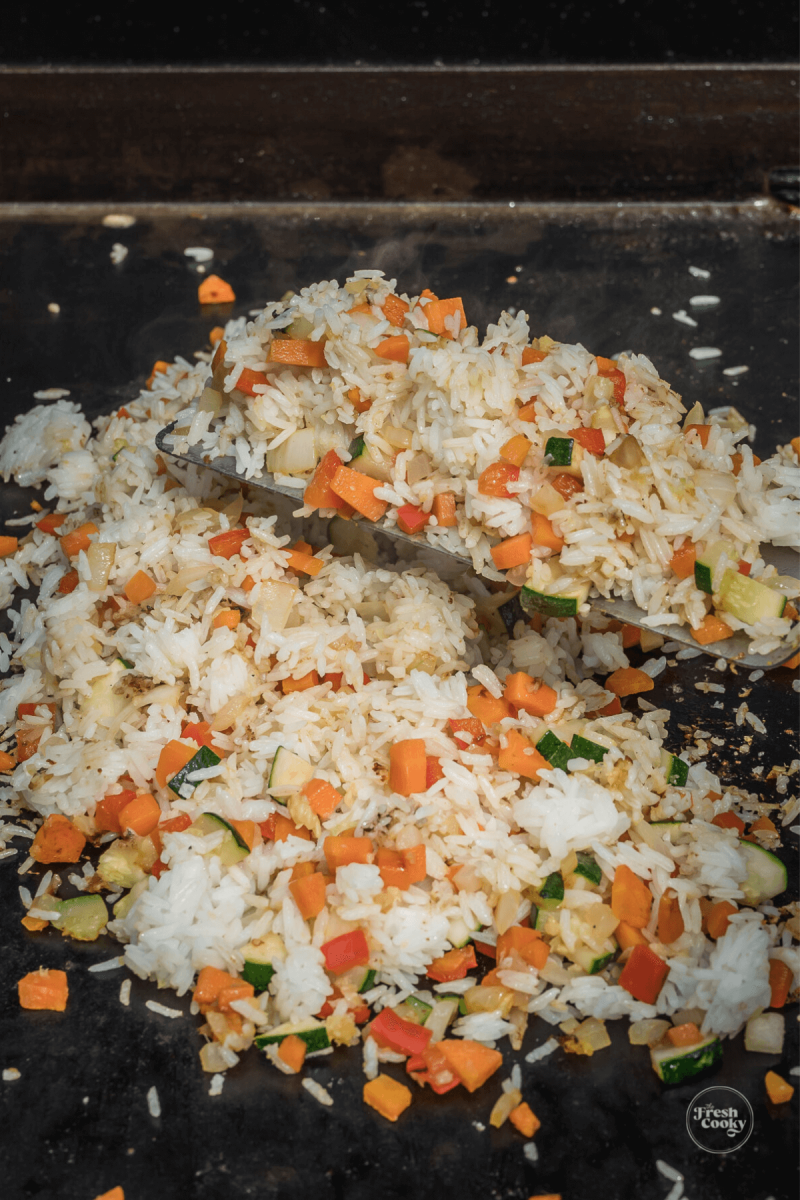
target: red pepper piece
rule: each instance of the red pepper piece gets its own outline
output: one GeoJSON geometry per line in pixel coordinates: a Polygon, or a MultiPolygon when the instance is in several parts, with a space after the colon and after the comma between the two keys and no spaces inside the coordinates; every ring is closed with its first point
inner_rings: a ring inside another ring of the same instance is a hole
{"type": "Polygon", "coordinates": [[[335,974],[340,974],[349,969],[356,966],[366,966],[369,961],[369,948],[364,931],[359,929],[341,935],[322,945],[321,950],[325,958],[327,970],[335,974]]]}

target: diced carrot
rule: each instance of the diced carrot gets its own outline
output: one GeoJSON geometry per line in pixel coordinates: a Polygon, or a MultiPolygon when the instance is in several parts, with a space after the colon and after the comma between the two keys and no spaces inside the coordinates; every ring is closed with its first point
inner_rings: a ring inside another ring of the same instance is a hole
{"type": "Polygon", "coordinates": [[[219,341],[216,346],[214,354],[211,363],[212,371],[215,375],[220,371],[223,366],[227,352],[227,343],[223,336],[219,341]]]}
{"type": "Polygon", "coordinates": [[[132,604],[140,604],[154,594],[156,590],[156,583],[144,571],[138,570],[123,588],[126,597],[132,604]]]}
{"type": "Polygon", "coordinates": [[[156,781],[159,787],[164,788],[170,778],[182,769],[196,753],[196,747],[186,745],[183,741],[172,740],[165,745],[160,754],[155,774],[156,781]]]}
{"type": "Polygon", "coordinates": [[[614,387],[614,400],[618,405],[623,406],[625,397],[626,385],[626,381],[624,373],[618,368],[616,362],[613,360],[597,356],[596,360],[598,368],[598,374],[611,379],[614,387]]]}
{"type": "Polygon", "coordinates": [[[36,527],[46,534],[52,534],[63,524],[66,519],[66,514],[62,513],[50,513],[45,516],[36,522],[36,527]]]}
{"type": "Polygon", "coordinates": [[[458,315],[458,332],[466,327],[467,323],[462,301],[460,297],[448,299],[434,300],[425,306],[424,310],[428,323],[428,328],[432,333],[449,338],[453,338],[452,325],[452,316],[458,315]]]}
{"type": "Polygon", "coordinates": [[[35,836],[29,851],[31,857],[42,863],[66,862],[71,863],[77,862],[86,844],[86,839],[67,817],[61,814],[52,814],[47,817],[35,836]]]}
{"type": "Polygon", "coordinates": [[[95,825],[98,832],[113,832],[121,835],[122,830],[119,821],[119,814],[136,796],[136,791],[129,789],[124,789],[119,792],[105,796],[96,806],[94,815],[95,825]]]}
{"type": "Polygon", "coordinates": [[[250,1000],[254,995],[254,985],[241,979],[236,979],[234,983],[229,986],[221,988],[217,998],[217,1006],[220,1012],[236,1012],[232,1007],[232,1002],[240,1000],[250,1000]]]}
{"type": "Polygon", "coordinates": [[[219,533],[208,538],[208,546],[212,555],[231,559],[235,554],[240,554],[243,543],[250,538],[250,531],[245,528],[236,528],[219,533]]]}
{"type": "Polygon", "coordinates": [[[201,305],[231,303],[236,299],[234,291],[228,283],[216,275],[212,274],[203,279],[198,288],[198,298],[201,305]]]}
{"type": "Polygon", "coordinates": [[[534,545],[547,547],[557,553],[564,547],[564,539],[556,533],[549,519],[541,514],[534,512],[530,515],[534,545]]]}
{"type": "Polygon", "coordinates": [[[414,847],[400,851],[393,851],[385,847],[379,848],[376,854],[375,859],[385,886],[393,886],[405,891],[414,883],[421,882],[427,875],[425,845],[419,844],[414,847]]]}
{"type": "Polygon", "coordinates": [[[281,1041],[277,1052],[282,1061],[296,1073],[300,1071],[303,1067],[307,1049],[306,1044],[301,1038],[291,1033],[281,1041]]]}
{"type": "Polygon", "coordinates": [[[181,813],[177,816],[159,823],[159,833],[172,832],[180,832],[184,831],[190,827],[192,823],[191,817],[185,813],[181,813]]]}
{"type": "Polygon", "coordinates": [[[527,1102],[523,1102],[514,1108],[509,1114],[509,1119],[512,1124],[527,1140],[531,1139],[541,1126],[541,1122],[533,1112],[527,1102]]]}
{"type": "MultiPolygon", "coordinates": [[[[800,653],[798,653],[781,665],[783,668],[793,670],[800,666],[800,653]]],[[[785,616],[785,609],[784,614],[785,616]]]]}
{"type": "Polygon", "coordinates": [[[524,960],[537,969],[541,969],[546,962],[549,955],[549,945],[542,940],[539,932],[519,925],[514,925],[498,938],[496,952],[498,965],[515,950],[524,960]]]}
{"type": "Polygon", "coordinates": [[[216,347],[224,336],[224,328],[219,326],[214,326],[210,332],[209,337],[209,342],[212,347],[216,347]]]}
{"type": "Polygon", "coordinates": [[[708,613],[700,626],[690,630],[693,639],[702,645],[714,643],[732,636],[733,632],[732,628],[725,622],[714,614],[708,613]]]}
{"type": "Polygon", "coordinates": [[[312,509],[325,508],[341,509],[345,503],[331,488],[331,482],[338,471],[343,465],[336,451],[330,450],[325,455],[318,465],[311,481],[305,489],[303,500],[304,504],[312,509]]]}
{"type": "Polygon", "coordinates": [[[431,514],[425,512],[418,506],[408,504],[402,506],[398,509],[397,520],[398,527],[404,532],[410,535],[420,532],[428,523],[431,514]]]}
{"type": "Polygon", "coordinates": [[[371,838],[342,835],[325,837],[323,845],[324,853],[329,870],[333,874],[340,867],[355,863],[367,864],[372,856],[372,843],[371,838]]]}
{"type": "Polygon", "coordinates": [[[768,1071],[765,1076],[765,1084],[769,1100],[774,1104],[781,1104],[790,1101],[796,1090],[774,1071],[768,1071]]]}
{"type": "Polygon", "coordinates": [[[313,811],[324,821],[331,816],[343,799],[343,795],[328,782],[314,778],[304,786],[303,793],[313,811]]]}
{"type": "Polygon", "coordinates": [[[31,917],[27,915],[21,918],[21,924],[30,932],[39,932],[45,928],[50,924],[47,920],[31,917]]]}
{"type": "Polygon", "coordinates": [[[425,778],[426,774],[425,749],[424,739],[406,739],[393,744],[390,749],[390,764],[389,783],[392,790],[402,796],[409,796],[426,790],[425,778]]]}
{"type": "Polygon", "coordinates": [[[499,1051],[488,1048],[481,1043],[467,1039],[445,1039],[437,1043],[449,1066],[459,1078],[468,1091],[473,1092],[483,1085],[502,1064],[502,1055],[499,1051]]]}
{"type": "Polygon", "coordinates": [[[608,676],[604,684],[605,688],[620,697],[645,692],[654,689],[654,680],[646,673],[636,668],[629,667],[618,669],[608,676]]]}
{"type": "Polygon", "coordinates": [[[605,439],[602,430],[593,428],[581,427],[570,431],[569,436],[573,439],[588,452],[597,457],[602,457],[605,452],[605,439]]]}
{"type": "Polygon", "coordinates": [[[730,917],[738,911],[737,907],[729,901],[720,901],[713,904],[706,915],[704,924],[709,937],[716,940],[723,936],[728,928],[730,917]]]}
{"type": "Polygon", "coordinates": [[[343,500],[368,519],[375,521],[383,517],[388,507],[388,502],[375,498],[374,491],[384,485],[379,481],[345,466],[339,466],[330,483],[331,489],[343,500]]]}
{"type": "Polygon", "coordinates": [[[412,1095],[409,1088],[385,1074],[379,1074],[376,1078],[367,1082],[363,1088],[363,1099],[365,1103],[374,1109],[389,1121],[395,1122],[399,1117],[412,1102],[412,1095]]]}
{"type": "Polygon", "coordinates": [[[57,706],[54,702],[44,701],[34,701],[21,703],[17,705],[17,718],[20,719],[26,716],[35,716],[37,708],[43,707],[49,710],[51,718],[54,719],[57,711],[57,706]]]}
{"type": "Polygon", "coordinates": [[[706,449],[710,433],[711,425],[691,424],[684,429],[684,436],[688,439],[691,433],[695,433],[702,447],[706,449]]]}
{"type": "Polygon", "coordinates": [[[383,305],[383,312],[385,317],[389,320],[391,324],[397,327],[402,325],[406,314],[409,310],[409,304],[393,293],[391,293],[385,297],[383,305]]]}
{"type": "Polygon", "coordinates": [[[473,938],[473,945],[478,952],[491,959],[496,959],[496,946],[483,942],[476,938],[473,938]]]}
{"type": "Polygon", "coordinates": [[[297,679],[289,677],[281,681],[281,686],[283,694],[288,694],[292,692],[303,691],[316,686],[319,684],[319,676],[317,670],[313,669],[303,676],[297,679]]]}
{"type": "Polygon", "coordinates": [[[636,999],[649,1004],[654,1004],[669,971],[669,965],[647,946],[639,944],[633,947],[630,957],[624,967],[619,978],[619,984],[636,999]]]}
{"type": "Polygon", "coordinates": [[[517,730],[511,729],[506,733],[507,745],[500,749],[498,760],[498,769],[509,771],[531,779],[537,779],[540,771],[544,769],[550,769],[550,764],[535,748],[525,736],[517,730]]]}
{"type": "Polygon", "coordinates": [[[165,373],[168,369],[170,365],[168,362],[161,360],[157,360],[154,364],[146,383],[147,390],[152,390],[156,375],[165,373]]]}
{"type": "Polygon", "coordinates": [[[161,810],[155,798],[151,794],[144,793],[139,795],[121,810],[119,814],[120,827],[123,833],[130,832],[138,836],[145,836],[155,829],[161,819],[161,810]]]}
{"type": "Polygon", "coordinates": [[[313,577],[319,574],[325,565],[323,560],[315,557],[311,554],[303,552],[294,546],[288,552],[288,561],[287,565],[290,570],[303,573],[313,577]]]}
{"type": "Polygon", "coordinates": [[[466,719],[450,719],[448,723],[454,739],[461,749],[481,746],[486,738],[486,732],[482,722],[474,716],[466,719]],[[458,733],[467,733],[467,738],[459,738],[458,733]]]}
{"type": "Polygon", "coordinates": [[[469,970],[475,969],[477,965],[474,948],[471,944],[465,947],[451,949],[443,955],[432,961],[427,970],[427,976],[439,982],[451,982],[465,977],[469,970]]]}
{"type": "Polygon", "coordinates": [[[549,481],[552,487],[567,501],[575,494],[583,490],[583,482],[574,476],[567,473],[562,472],[557,474],[549,481]]]}
{"type": "Polygon", "coordinates": [[[16,761],[13,756],[4,751],[0,751],[0,773],[5,773],[14,770],[16,766],[16,761]]]}
{"type": "Polygon", "coordinates": [[[254,396],[259,394],[255,392],[255,386],[264,386],[268,384],[268,377],[262,372],[256,371],[245,367],[240,374],[235,386],[236,390],[244,394],[254,396]]]}
{"type": "Polygon", "coordinates": [[[619,920],[640,929],[648,924],[653,901],[653,897],[646,883],[641,879],[626,865],[622,864],[616,868],[612,885],[611,898],[611,910],[619,920]]]}
{"type": "Polygon", "coordinates": [[[241,613],[235,609],[225,609],[215,615],[212,621],[212,628],[217,629],[221,628],[236,629],[240,623],[241,619],[241,613]]]}
{"type": "Polygon", "coordinates": [[[767,832],[777,832],[775,824],[767,817],[762,815],[755,821],[751,824],[748,832],[753,833],[758,831],[767,832]]]}
{"type": "MultiPolygon", "coordinates": [[[[276,813],[272,822],[272,839],[276,842],[284,842],[291,836],[304,840],[313,840],[311,832],[305,827],[297,825],[291,818],[281,813],[276,813]]],[[[264,835],[264,826],[269,823],[265,822],[258,825],[264,835]]]]}
{"type": "Polygon", "coordinates": [[[40,968],[39,970],[26,974],[17,982],[20,1007],[31,1010],[42,1010],[65,1011],[68,998],[68,985],[66,973],[61,970],[40,968]]]}
{"type": "Polygon", "coordinates": [[[527,423],[534,423],[537,421],[536,404],[536,400],[532,400],[524,405],[521,405],[517,411],[517,416],[520,421],[527,423]]]}
{"type": "Polygon", "coordinates": [[[733,828],[740,834],[744,832],[745,828],[745,822],[736,814],[730,811],[715,814],[710,823],[721,828],[733,828]]]}
{"type": "Polygon", "coordinates": [[[685,927],[677,896],[672,891],[667,891],[660,897],[657,922],[657,938],[663,945],[670,945],[674,942],[683,934],[685,927]]]}
{"type": "Polygon", "coordinates": [[[598,710],[598,715],[607,716],[617,715],[623,711],[620,700],[618,696],[614,696],[613,700],[598,710]]]}
{"type": "Polygon", "coordinates": [[[770,1008],[780,1008],[784,1006],[790,991],[793,978],[793,971],[784,961],[778,958],[771,958],[769,969],[769,983],[771,991],[770,1008]]]}
{"type": "Polygon", "coordinates": [[[292,868],[291,879],[292,882],[302,879],[315,873],[315,864],[310,861],[303,861],[295,864],[296,865],[292,868]]]}
{"type": "Polygon", "coordinates": [[[523,533],[508,538],[491,548],[491,553],[495,566],[499,570],[507,570],[530,562],[533,543],[532,533],[523,533]]]}
{"type": "Polygon", "coordinates": [[[500,448],[500,457],[507,462],[519,467],[521,467],[523,462],[532,446],[533,443],[524,434],[517,434],[510,439],[500,448]]]}
{"type": "Polygon", "coordinates": [[[667,1037],[673,1045],[677,1047],[693,1045],[701,1041],[703,1036],[696,1024],[692,1022],[688,1022],[673,1027],[667,1031],[667,1037]]]}
{"type": "Polygon", "coordinates": [[[70,594],[78,586],[79,578],[77,570],[71,570],[61,577],[58,587],[59,594],[70,594]]]}
{"type": "MultiPolygon", "coordinates": [[[[743,463],[743,455],[738,452],[732,455],[732,468],[734,476],[739,476],[743,463]]],[[[756,466],[761,465],[762,460],[757,455],[753,454],[753,465],[756,466]]]]}
{"type": "Polygon", "coordinates": [[[540,362],[545,360],[547,356],[546,352],[528,346],[523,349],[521,359],[521,365],[524,366],[540,362]]]}
{"type": "Polygon", "coordinates": [[[358,313],[371,314],[372,305],[367,302],[355,305],[348,310],[349,313],[358,313]]]}
{"type": "Polygon", "coordinates": [[[506,463],[497,462],[490,464],[478,477],[478,490],[481,494],[493,497],[511,499],[512,495],[507,488],[508,483],[515,482],[519,479],[519,467],[506,463]]]}
{"type": "Polygon", "coordinates": [[[391,336],[380,343],[375,349],[375,353],[378,357],[401,363],[407,363],[409,358],[410,344],[408,336],[404,334],[391,336]]]}
{"type": "Polygon", "coordinates": [[[455,527],[457,523],[455,494],[449,492],[443,492],[437,494],[434,498],[432,506],[432,512],[436,519],[438,527],[455,527]]]}
{"type": "Polygon", "coordinates": [[[325,878],[319,871],[290,882],[289,888],[303,918],[307,920],[316,917],[324,908],[326,900],[326,887],[325,878]]]}
{"type": "Polygon", "coordinates": [[[554,689],[526,673],[520,671],[507,676],[504,687],[504,697],[509,704],[532,715],[545,716],[554,710],[558,701],[558,696],[554,689]]]}
{"type": "Polygon", "coordinates": [[[694,574],[695,563],[696,559],[696,547],[693,543],[685,542],[680,548],[674,552],[670,560],[670,566],[675,575],[682,580],[694,574]]]}
{"type": "Polygon", "coordinates": [[[356,412],[361,413],[368,411],[371,408],[373,400],[364,398],[361,393],[359,388],[353,387],[348,390],[347,395],[356,412]]]}
{"type": "Polygon", "coordinates": [[[439,298],[430,289],[426,288],[420,293],[420,299],[436,300],[439,298]]]}
{"type": "Polygon", "coordinates": [[[90,544],[91,535],[99,533],[98,527],[92,522],[87,522],[59,539],[62,548],[66,556],[70,558],[77,556],[82,551],[86,551],[90,544]]]}
{"type": "Polygon", "coordinates": [[[270,346],[267,358],[267,362],[305,367],[318,368],[325,368],[327,364],[325,353],[325,346],[323,341],[313,342],[306,339],[283,338],[273,340],[270,346]]]}
{"type": "Polygon", "coordinates": [[[485,726],[494,724],[508,717],[514,717],[516,713],[514,708],[505,697],[495,698],[483,685],[474,685],[467,688],[467,706],[470,713],[481,721],[485,726]]]}
{"type": "Polygon", "coordinates": [[[790,443],[794,452],[796,456],[800,459],[800,437],[795,437],[790,440],[790,443]]]}
{"type": "Polygon", "coordinates": [[[216,1003],[221,992],[226,989],[236,986],[242,982],[239,978],[213,966],[206,966],[200,970],[194,990],[193,997],[202,1010],[216,1003]]]}
{"type": "Polygon", "coordinates": [[[0,558],[4,558],[16,553],[18,546],[18,538],[11,536],[0,536],[0,558]]]}
{"type": "Polygon", "coordinates": [[[639,929],[621,920],[613,934],[621,950],[625,950],[636,945],[647,945],[646,939],[639,929]]]}

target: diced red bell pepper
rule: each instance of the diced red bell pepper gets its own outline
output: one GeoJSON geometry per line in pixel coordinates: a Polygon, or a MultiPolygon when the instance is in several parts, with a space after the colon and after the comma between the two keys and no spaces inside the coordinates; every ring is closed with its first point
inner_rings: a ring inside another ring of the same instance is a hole
{"type": "Polygon", "coordinates": [[[390,1008],[384,1008],[374,1019],[370,1027],[370,1034],[379,1045],[399,1053],[409,1055],[421,1054],[431,1039],[432,1031],[399,1016],[390,1008]]]}
{"type": "Polygon", "coordinates": [[[188,723],[182,728],[181,738],[187,738],[193,741],[199,746],[204,746],[214,751],[217,755],[222,756],[225,752],[219,749],[213,742],[214,733],[209,722],[198,722],[188,723]]]}
{"type": "Polygon", "coordinates": [[[624,373],[619,369],[614,361],[597,355],[598,374],[611,379],[614,386],[614,400],[620,407],[624,406],[625,393],[626,389],[626,379],[624,373]]]}
{"type": "Polygon", "coordinates": [[[161,875],[168,867],[166,863],[159,857],[152,865],[150,869],[150,874],[159,879],[161,875]]]}
{"type": "Polygon", "coordinates": [[[655,1002],[669,972],[669,965],[645,944],[638,944],[633,947],[630,957],[625,965],[619,978],[619,984],[637,1000],[650,1004],[655,1002]]]}
{"type": "Polygon", "coordinates": [[[137,794],[135,790],[124,789],[118,793],[106,796],[97,804],[94,815],[97,832],[112,832],[118,834],[122,833],[119,819],[119,814],[125,807],[135,799],[137,794]]]}
{"type": "Polygon", "coordinates": [[[486,740],[486,731],[481,721],[475,717],[463,719],[450,719],[449,724],[455,741],[460,748],[465,749],[479,746],[486,740]],[[458,737],[458,731],[473,735],[469,741],[458,737]]]}
{"type": "Polygon", "coordinates": [[[478,490],[481,494],[494,497],[511,499],[512,495],[507,489],[507,483],[519,481],[520,467],[502,462],[495,462],[485,469],[480,475],[478,481],[478,490]]]}
{"type": "Polygon", "coordinates": [[[340,974],[353,967],[367,965],[369,961],[369,947],[363,930],[358,929],[341,935],[325,943],[320,947],[325,959],[327,970],[334,974],[340,974]]]}
{"type": "Polygon", "coordinates": [[[432,756],[426,756],[426,790],[430,789],[437,781],[445,777],[441,765],[440,758],[432,756]]]}
{"type": "Polygon", "coordinates": [[[398,508],[397,521],[398,527],[404,532],[410,535],[418,532],[423,529],[430,519],[430,513],[426,513],[421,508],[408,504],[398,508]]]}
{"type": "Polygon", "coordinates": [[[617,695],[607,704],[598,710],[598,715],[607,716],[617,715],[623,712],[620,699],[617,695]]]}
{"type": "Polygon", "coordinates": [[[572,475],[565,472],[561,472],[554,476],[550,481],[551,485],[565,500],[569,500],[571,496],[583,490],[583,482],[572,475]]]}
{"type": "Polygon", "coordinates": [[[208,545],[212,555],[229,559],[241,552],[242,545],[250,536],[249,530],[237,528],[222,532],[209,538],[208,545]]]}
{"type": "Polygon", "coordinates": [[[451,1068],[438,1043],[432,1043],[427,1046],[422,1055],[423,1059],[426,1064],[428,1076],[427,1081],[436,1094],[444,1094],[460,1084],[460,1079],[451,1068]]]}
{"type": "Polygon", "coordinates": [[[448,982],[466,977],[468,971],[477,967],[474,948],[471,944],[468,946],[451,950],[431,963],[427,970],[427,976],[439,982],[448,982]]]}
{"type": "Polygon", "coordinates": [[[191,817],[187,813],[182,813],[159,824],[158,829],[159,833],[170,832],[182,832],[189,828],[192,823],[191,817]]]}
{"type": "Polygon", "coordinates": [[[569,436],[579,443],[585,450],[598,457],[604,456],[605,451],[605,439],[602,430],[593,428],[585,428],[581,427],[570,431],[569,436]]]}

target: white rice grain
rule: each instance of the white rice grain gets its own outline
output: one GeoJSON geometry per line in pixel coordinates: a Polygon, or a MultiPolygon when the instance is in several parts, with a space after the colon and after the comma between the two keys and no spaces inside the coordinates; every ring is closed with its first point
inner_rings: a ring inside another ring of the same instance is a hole
{"type": "Polygon", "coordinates": [[[313,1097],[321,1104],[328,1107],[332,1106],[334,1102],[333,1098],[326,1089],[314,1080],[304,1076],[302,1081],[302,1085],[309,1093],[313,1097]]]}
{"type": "Polygon", "coordinates": [[[161,1118],[161,1105],[156,1086],[154,1085],[148,1090],[146,1099],[150,1115],[155,1119],[161,1118]]]}
{"type": "Polygon", "coordinates": [[[168,1007],[152,1000],[147,1000],[144,1005],[152,1011],[163,1016],[174,1019],[184,1015],[181,1010],[168,1007]]]}
{"type": "Polygon", "coordinates": [[[91,973],[101,973],[112,970],[118,969],[124,965],[124,958],[121,956],[117,956],[111,959],[92,964],[86,969],[91,973]]]}

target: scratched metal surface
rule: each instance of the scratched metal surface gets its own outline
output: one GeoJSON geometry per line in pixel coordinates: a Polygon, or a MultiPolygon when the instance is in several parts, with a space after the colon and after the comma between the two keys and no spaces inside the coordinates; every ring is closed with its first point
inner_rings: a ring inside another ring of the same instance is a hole
{"type": "MultiPolygon", "coordinates": [[[[359,1055],[340,1050],[308,1069],[336,1097],[333,1109],[322,1109],[294,1080],[281,1076],[253,1051],[228,1075],[222,1095],[212,1099],[198,1060],[197,1018],[170,1021],[143,1006],[149,997],[174,1005],[174,997],[134,979],[130,1008],[118,1004],[121,971],[88,975],[86,967],[117,952],[109,939],[88,946],[21,929],[15,860],[0,863],[3,1067],[17,1066],[23,1077],[0,1090],[0,1119],[16,1146],[5,1166],[6,1194],[17,1198],[93,1196],[119,1182],[128,1197],[314,1197],[325,1200],[437,1196],[523,1200],[535,1192],[662,1198],[670,1189],[654,1165],[659,1158],[683,1170],[692,1199],[782,1200],[796,1194],[793,1105],[773,1109],[764,1101],[763,1074],[771,1066],[785,1074],[797,1057],[797,1024],[790,1010],[784,1059],[745,1054],[738,1037],[708,1081],[737,1087],[753,1104],[757,1126],[746,1147],[726,1157],[703,1154],[685,1133],[686,1105],[707,1081],[667,1089],[652,1072],[646,1051],[629,1046],[623,1023],[610,1023],[613,1047],[589,1060],[560,1054],[532,1067],[522,1062],[524,1092],[541,1121],[538,1164],[526,1163],[515,1131],[482,1129],[500,1087],[496,1080],[474,1096],[416,1094],[413,1108],[393,1127],[362,1105],[359,1055]],[[42,964],[67,968],[72,996],[67,1014],[20,1012],[13,980],[42,964]],[[145,1095],[154,1083],[161,1097],[162,1118],[149,1118],[145,1095]]],[[[104,229],[99,220],[108,208],[53,206],[0,208],[3,325],[2,417],[5,423],[29,407],[38,388],[65,387],[91,416],[119,405],[142,384],[154,359],[193,354],[223,314],[200,311],[186,245],[209,245],[216,254],[214,268],[234,284],[239,314],[292,287],[368,265],[380,265],[410,292],[428,284],[441,294],[462,294],[470,320],[482,326],[506,305],[526,308],[535,333],[583,342],[597,353],[643,350],[690,401],[734,404],[759,427],[754,447],[762,456],[796,432],[795,222],[786,208],[769,202],[734,205],[353,205],[140,206],[130,230],[104,229]],[[722,297],[693,330],[670,317],[701,289],[722,297]],[[698,344],[720,346],[721,359],[697,365],[687,351],[698,344]],[[108,256],[114,241],[129,247],[126,261],[114,267],[108,256]],[[690,263],[712,271],[701,284],[688,273],[690,263]],[[732,379],[721,368],[748,364],[749,372],[732,379]]],[[[726,781],[778,800],[768,768],[796,757],[796,699],[789,672],[780,668],[755,684],[702,658],[665,671],[652,698],[673,708],[672,742],[679,749],[705,729],[710,762],[726,781]],[[743,697],[768,726],[768,736],[734,725],[734,713],[743,697]],[[693,684],[709,680],[725,686],[724,696],[704,695],[693,684]]],[[[31,495],[9,484],[2,493],[3,518],[26,511],[31,495]]],[[[551,1035],[551,1027],[533,1021],[522,1055],[551,1035]]],[[[789,853],[791,894],[797,890],[793,858],[789,853]]]]}

